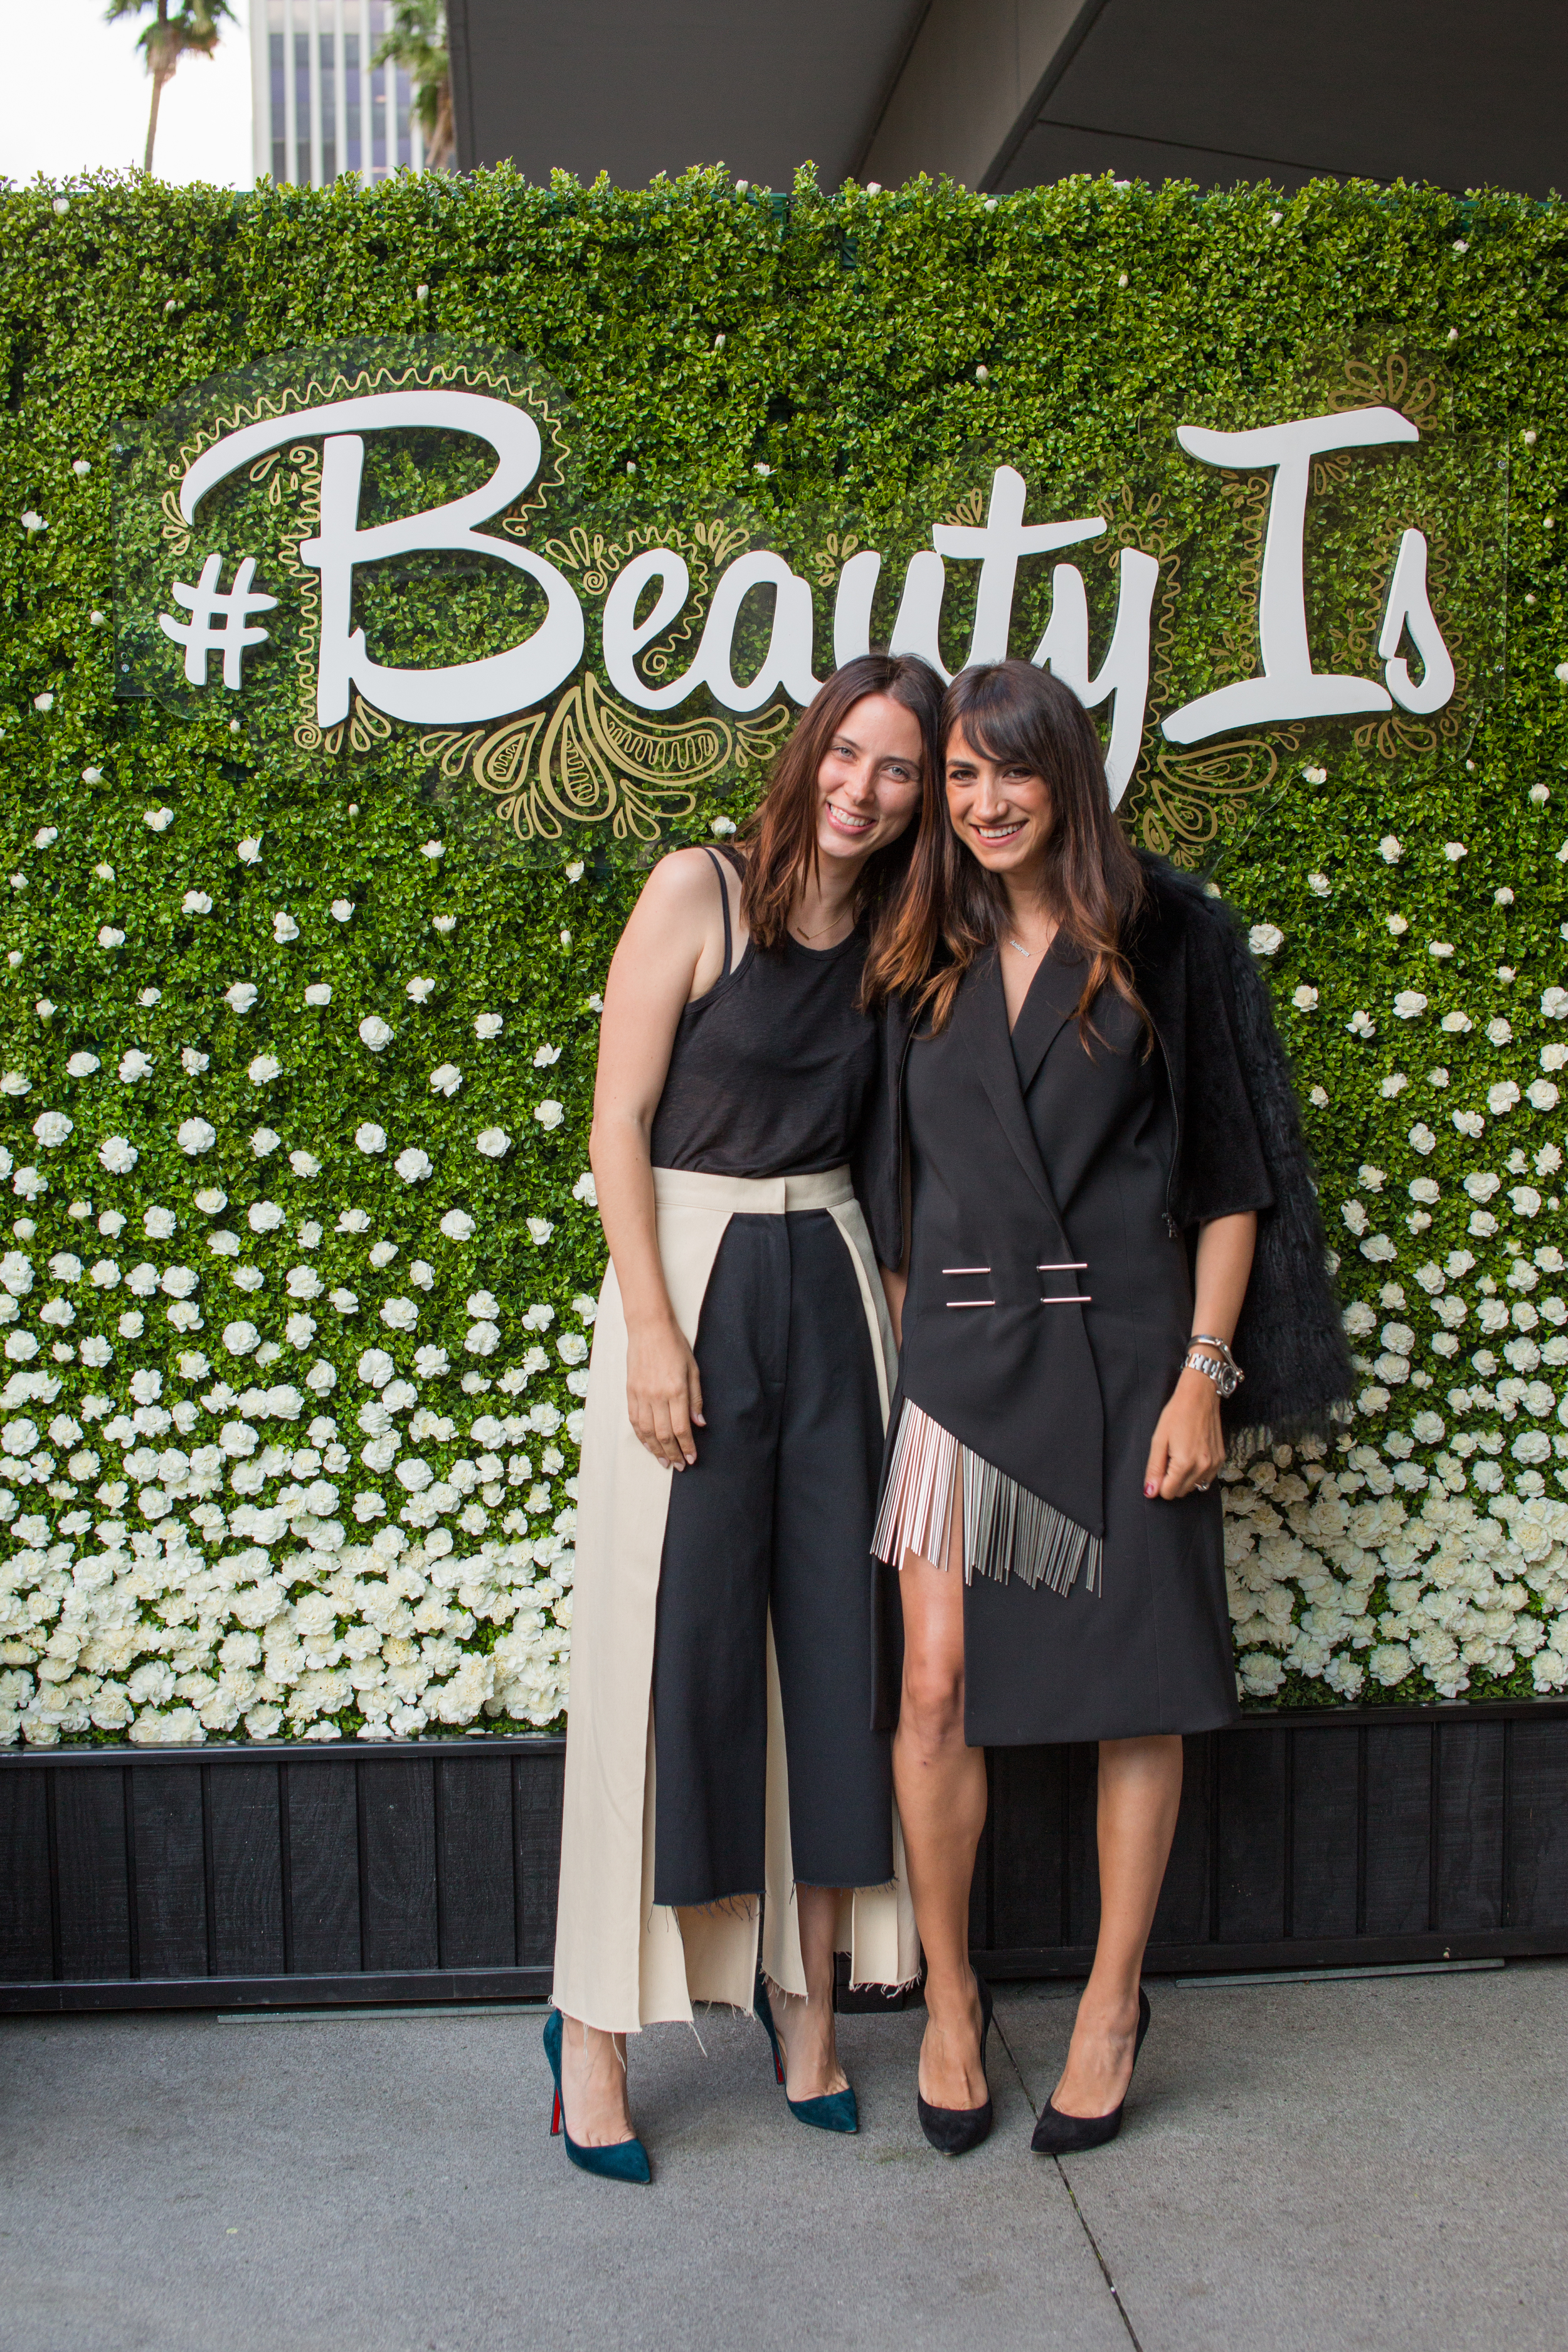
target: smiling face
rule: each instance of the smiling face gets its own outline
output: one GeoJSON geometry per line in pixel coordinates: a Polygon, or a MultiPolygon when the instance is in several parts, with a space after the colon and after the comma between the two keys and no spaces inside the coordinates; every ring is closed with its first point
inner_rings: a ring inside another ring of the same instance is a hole
{"type": "Polygon", "coordinates": [[[1054,819],[1051,788],[1037,771],[1017,761],[997,761],[975,750],[960,725],[949,735],[945,757],[945,784],[950,820],[959,838],[987,871],[1026,887],[1043,876],[1054,819]]]}
{"type": "Polygon", "coordinates": [[[921,726],[913,712],[889,697],[874,693],[854,703],[831,740],[818,767],[816,845],[820,859],[834,861],[842,872],[846,860],[858,865],[903,835],[919,810],[921,791],[922,743],[921,726]]]}

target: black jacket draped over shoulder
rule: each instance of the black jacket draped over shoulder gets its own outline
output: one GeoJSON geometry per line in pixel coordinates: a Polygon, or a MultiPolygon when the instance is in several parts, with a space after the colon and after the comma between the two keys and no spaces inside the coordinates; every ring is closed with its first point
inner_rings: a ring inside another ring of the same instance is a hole
{"type": "MultiPolygon", "coordinates": [[[[1234,916],[1201,885],[1161,858],[1140,855],[1149,893],[1127,947],[1137,989],[1154,1031],[1174,1114],[1174,1146],[1166,1194],[1169,1225],[1194,1243],[1203,1223],[1261,1203],[1253,1269],[1233,1349],[1247,1378],[1224,1412],[1232,1442],[1326,1432],[1352,1389],[1352,1376],[1299,1108],[1266,989],[1234,916]]],[[[1026,1252],[1042,1236],[1038,1155],[1012,1066],[996,1061],[986,1024],[975,1023],[976,1074],[985,1098],[972,1142],[976,1213],[994,1217],[977,1245],[985,1258],[1005,1255],[1011,1227],[1026,1252]]],[[[880,1263],[894,1267],[903,1263],[904,1066],[916,1024],[910,1004],[900,999],[884,1012],[882,1072],[856,1164],[857,1186],[880,1263]]]]}

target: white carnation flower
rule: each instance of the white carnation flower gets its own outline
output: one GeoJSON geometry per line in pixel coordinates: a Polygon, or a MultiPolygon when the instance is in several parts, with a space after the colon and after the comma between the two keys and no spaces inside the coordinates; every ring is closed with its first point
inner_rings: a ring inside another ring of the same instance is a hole
{"type": "Polygon", "coordinates": [[[226,992],[223,1000],[235,1013],[243,1015],[250,1011],[258,1000],[258,991],[255,984],[247,982],[237,982],[226,992]]]}
{"type": "Polygon", "coordinates": [[[553,1222],[536,1216],[531,1216],[526,1221],[527,1229],[535,1246],[542,1246],[551,1239],[554,1230],[553,1222]]]}
{"type": "Polygon", "coordinates": [[[560,1046],[542,1043],[535,1051],[532,1058],[534,1067],[552,1066],[560,1060],[563,1050],[560,1046]]]}
{"type": "Polygon", "coordinates": [[[465,1346],[468,1351],[479,1356],[489,1356],[495,1351],[500,1343],[500,1334],[497,1325],[489,1319],[477,1321],[469,1327],[465,1339],[465,1346]]]}
{"type": "Polygon", "coordinates": [[[585,1362],[588,1353],[588,1343],[581,1334],[569,1332],[563,1335],[557,1342],[557,1351],[563,1362],[574,1366],[585,1362]]]}
{"type": "Polygon", "coordinates": [[[475,1221],[468,1212],[460,1208],[455,1208],[446,1213],[441,1219],[438,1229],[445,1238],[458,1242],[468,1240],[475,1229],[475,1221]]]}
{"type": "Polygon", "coordinates": [[[493,1127],[481,1129],[476,1138],[476,1148],[481,1155],[493,1159],[503,1157],[510,1146],[511,1138],[503,1129],[493,1127]]]}
{"type": "Polygon", "coordinates": [[[1538,1078],[1532,1082],[1526,1090],[1526,1097],[1533,1108],[1542,1112],[1555,1108],[1559,1100],[1559,1088],[1549,1080],[1538,1078]]]}
{"type": "Polygon", "coordinates": [[[395,1476],[409,1493],[419,1493],[429,1487],[433,1482],[435,1474],[428,1464],[419,1455],[411,1455],[405,1458],[396,1465],[395,1476]]]}
{"type": "Polygon", "coordinates": [[[504,1024],[502,1015],[488,1013],[477,1016],[474,1023],[475,1035],[481,1040],[489,1040],[502,1034],[504,1024]]]}
{"type": "Polygon", "coordinates": [[[448,914],[437,916],[432,919],[432,928],[439,934],[446,936],[450,934],[456,927],[457,917],[448,914]]]}
{"type": "Polygon", "coordinates": [[[303,1001],[308,1007],[323,1008],[332,1002],[332,991],[330,984],[322,982],[308,984],[303,992],[303,1001]]]}
{"type": "Polygon", "coordinates": [[[210,1150],[217,1140],[216,1129],[205,1118],[192,1118],[182,1122],[176,1129],[175,1139],[178,1147],[186,1156],[195,1157],[210,1150]]]}
{"type": "Polygon", "coordinates": [[[1463,842],[1450,841],[1444,845],[1444,855],[1450,862],[1457,863],[1468,856],[1468,847],[1463,842]]]}
{"type": "Polygon", "coordinates": [[[289,1165],[294,1174],[302,1179],[310,1179],[320,1174],[321,1164],[317,1157],[307,1150],[297,1150],[289,1152],[289,1165]]]}
{"type": "Polygon", "coordinates": [[[352,918],[355,910],[355,902],[341,898],[336,898],[331,902],[330,912],[333,919],[342,924],[346,924],[352,918]]]}
{"type": "Polygon", "coordinates": [[[256,1326],[247,1320],[237,1320],[225,1325],[222,1334],[222,1343],[226,1351],[237,1356],[243,1356],[253,1352],[259,1344],[260,1335],[256,1326]]]}
{"type": "Polygon", "coordinates": [[[56,1111],[46,1111],[39,1116],[33,1125],[32,1132],[40,1145],[47,1149],[54,1149],[63,1145],[73,1131],[74,1122],[65,1114],[56,1111]]]}
{"type": "Polygon", "coordinates": [[[1303,1013],[1316,1010],[1319,1003],[1319,990],[1313,986],[1303,984],[1297,987],[1293,992],[1291,1002],[1297,1010],[1303,1013]]]}
{"type": "Polygon", "coordinates": [[[428,1155],[421,1149],[410,1146],[398,1155],[394,1163],[395,1171],[405,1182],[411,1183],[426,1181],[433,1174],[433,1163],[428,1155]]]}
{"type": "Polygon", "coordinates": [[[1323,897],[1330,895],[1331,887],[1330,877],[1321,872],[1314,872],[1308,875],[1308,885],[1313,895],[1323,897]]]}
{"type": "Polygon", "coordinates": [[[573,1197],[594,1208],[597,1208],[596,1181],[591,1171],[584,1171],[573,1186],[573,1197]]]}
{"type": "Polygon", "coordinates": [[[1416,1018],[1427,1009],[1429,999],[1417,991],[1405,990],[1396,992],[1394,1001],[1394,1010],[1397,1017],[1406,1020],[1416,1018]]]}
{"type": "Polygon", "coordinates": [[[273,935],[275,943],[284,944],[292,942],[300,937],[300,929],[296,920],[285,910],[277,910],[273,917],[273,935]]]}
{"type": "Polygon", "coordinates": [[[1424,1123],[1419,1122],[1409,1130],[1408,1139],[1412,1147],[1423,1156],[1428,1156],[1436,1147],[1437,1139],[1433,1130],[1424,1123]]]}
{"type": "Polygon", "coordinates": [[[89,1052],[81,1051],[70,1055],[67,1065],[67,1072],[69,1076],[79,1079],[95,1074],[100,1066],[99,1057],[89,1052]]]}
{"type": "Polygon", "coordinates": [[[405,993],[414,1003],[422,1006],[427,1002],[437,984],[433,978],[417,976],[406,983],[405,993]]]}
{"type": "Polygon", "coordinates": [[[367,1155],[376,1155],[385,1150],[387,1139],[385,1130],[375,1122],[363,1122],[355,1129],[354,1142],[361,1152],[367,1155]]]}
{"type": "Polygon", "coordinates": [[[261,842],[259,837],[251,836],[242,839],[237,845],[237,856],[240,862],[249,865],[255,865],[260,861],[261,852],[261,842]]]}
{"type": "Polygon", "coordinates": [[[449,1360],[447,1349],[438,1346],[426,1345],[416,1349],[415,1357],[415,1370],[420,1380],[432,1380],[445,1375],[449,1369],[449,1360]]]}
{"type": "Polygon", "coordinates": [[[374,1269],[380,1270],[394,1261],[399,1254],[399,1244],[384,1239],[374,1244],[369,1253],[369,1263],[374,1269]]]}
{"type": "Polygon", "coordinates": [[[1500,1115],[1516,1106],[1521,1099],[1521,1089],[1513,1080],[1505,1080],[1489,1087],[1487,1097],[1489,1110],[1495,1115],[1500,1115]]]}
{"type": "MultiPolygon", "coordinates": [[[[466,1302],[466,1311],[471,1318],[497,1319],[500,1312],[499,1303],[489,1289],[482,1289],[469,1295],[466,1302]]],[[[525,1328],[544,1328],[553,1317],[553,1309],[549,1307],[530,1309],[531,1315],[536,1317],[542,1313],[543,1323],[525,1319],[525,1328]]]]}
{"type": "Polygon", "coordinates": [[[565,1116],[563,1105],[556,1100],[548,1098],[536,1105],[533,1115],[536,1120],[548,1131],[552,1130],[562,1124],[565,1116]]]}
{"type": "Polygon", "coordinates": [[[98,1155],[101,1165],[111,1174],[125,1174],[134,1168],[140,1156],[136,1147],[124,1137],[111,1136],[100,1142],[98,1155]]]}
{"type": "Polygon", "coordinates": [[[182,1066],[188,1076],[196,1076],[204,1074],[209,1066],[210,1056],[190,1046],[182,1049],[181,1057],[182,1066]]]}
{"type": "Polygon", "coordinates": [[[1375,1025],[1365,1010],[1358,1008],[1352,1014],[1346,1024],[1348,1030],[1352,1034],[1367,1040],[1375,1034],[1375,1025]]]}
{"type": "Polygon", "coordinates": [[[1378,845],[1380,854],[1385,862],[1392,865],[1399,861],[1403,854],[1402,845],[1396,836],[1390,835],[1383,837],[1378,845]]]}
{"type": "Polygon", "coordinates": [[[415,1328],[418,1320],[418,1308],[416,1302],[405,1297],[395,1297],[383,1302],[380,1310],[380,1318],[392,1330],[409,1331],[415,1328]]]}
{"type": "Polygon", "coordinates": [[[279,1149],[282,1140],[281,1135],[263,1125],[254,1131],[250,1139],[252,1153],[258,1158],[268,1157],[279,1149]]]}
{"type": "Polygon", "coordinates": [[[187,914],[206,914],[211,913],[214,902],[209,895],[198,889],[191,889],[185,893],[182,900],[182,911],[187,914]]]}
{"type": "Polygon", "coordinates": [[[195,1194],[195,1206],[205,1215],[218,1214],[227,1204],[226,1193],[218,1188],[207,1188],[195,1194]]]}
{"type": "Polygon", "coordinates": [[[1284,942],[1284,932],[1273,923],[1265,922],[1251,926],[1248,934],[1248,945],[1254,954],[1271,958],[1284,942]]]}
{"type": "Polygon", "coordinates": [[[254,1056],[247,1067],[247,1077],[252,1084],[258,1086],[270,1084],[281,1075],[282,1066],[276,1056],[267,1052],[254,1056]]]}
{"type": "Polygon", "coordinates": [[[288,1318],[285,1327],[285,1336],[289,1344],[299,1349],[308,1346],[313,1338],[317,1328],[315,1318],[307,1314],[296,1314],[288,1318]]]}
{"type": "Polygon", "coordinates": [[[100,947],[108,950],[114,949],[124,943],[125,936],[124,930],[107,925],[100,928],[97,935],[97,942],[100,947]]]}
{"type": "Polygon", "coordinates": [[[379,1016],[371,1014],[360,1022],[357,1033],[362,1043],[374,1053],[381,1053],[392,1041],[394,1033],[390,1025],[379,1016]]]}
{"type": "Polygon", "coordinates": [[[450,1098],[458,1091],[462,1083],[462,1072],[456,1065],[447,1062],[440,1065],[431,1072],[429,1079],[430,1090],[450,1098]]]}
{"type": "MultiPolygon", "coordinates": [[[[548,1329],[553,1322],[555,1312],[553,1306],[544,1302],[535,1302],[531,1305],[521,1318],[524,1330],[540,1331],[548,1329]]],[[[481,1311],[474,1307],[470,1301],[470,1311],[481,1311]]],[[[488,1298],[489,1293],[476,1295],[488,1298]]]]}

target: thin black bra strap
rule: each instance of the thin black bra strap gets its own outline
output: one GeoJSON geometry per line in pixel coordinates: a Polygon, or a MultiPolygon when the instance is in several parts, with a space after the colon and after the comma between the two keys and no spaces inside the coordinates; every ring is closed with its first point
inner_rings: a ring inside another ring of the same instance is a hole
{"type": "Polygon", "coordinates": [[[731,969],[732,956],[732,936],[726,867],[718,852],[704,845],[705,853],[712,863],[720,884],[724,929],[724,971],[727,976],[731,969]]]}

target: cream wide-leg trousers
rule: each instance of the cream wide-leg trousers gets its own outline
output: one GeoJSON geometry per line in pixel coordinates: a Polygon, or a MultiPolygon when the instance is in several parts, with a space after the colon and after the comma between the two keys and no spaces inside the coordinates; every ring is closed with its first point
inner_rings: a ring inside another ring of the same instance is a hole
{"type": "MultiPolygon", "coordinates": [[[[787,1756],[776,1667],[769,1637],[765,1895],[697,1911],[654,1904],[654,1752],[651,1698],[657,1601],[671,1476],[636,1439],[626,1407],[626,1330],[614,1266],[602,1286],[592,1352],[580,1474],[570,1694],[553,2000],[567,2015],[601,2030],[624,2033],[660,2021],[690,2021],[695,2002],[715,2001],[750,2010],[759,1961],[784,1991],[805,1993],[790,1851],[787,1756]]],[[[837,1223],[856,1271],[871,1340],[885,1423],[896,1366],[892,1336],[870,1241],[846,1170],[784,1179],[740,1179],[655,1169],[658,1245],[673,1311],[687,1341],[694,1346],[705,1293],[729,1217],[826,1210],[837,1223]]],[[[892,1885],[846,1891],[837,1932],[856,1984],[905,1986],[918,1975],[919,1949],[895,1811],[892,1885]]]]}

